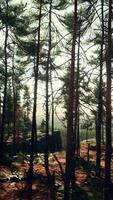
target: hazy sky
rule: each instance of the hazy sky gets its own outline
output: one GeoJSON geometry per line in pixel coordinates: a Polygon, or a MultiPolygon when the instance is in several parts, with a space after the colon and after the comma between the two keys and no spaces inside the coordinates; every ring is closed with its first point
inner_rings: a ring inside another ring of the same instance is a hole
{"type": "MultiPolygon", "coordinates": [[[[43,110],[43,105],[45,101],[45,98],[42,96],[45,95],[45,83],[39,83],[38,92],[38,110],[37,115],[40,117],[44,115],[43,110]]],[[[19,2],[18,3],[22,2],[26,4],[27,2],[27,7],[28,11],[31,11],[32,5],[32,1],[30,0],[13,0],[14,4],[15,3],[19,2]]],[[[61,26],[61,25],[55,17],[54,18],[54,22],[57,26],[62,35],[65,36],[66,32],[67,33],[63,26],[61,26]]],[[[59,65],[63,63],[68,59],[70,58],[66,55],[63,55],[57,58],[57,64],[59,65]]],[[[56,90],[60,88],[61,86],[61,81],[57,80],[55,81],[54,82],[54,90],[56,90]]],[[[33,80],[30,80],[28,83],[28,84],[30,88],[31,93],[32,95],[33,89],[33,80]]],[[[63,114],[63,111],[60,105],[60,108],[58,108],[58,113],[60,118],[63,114]]],[[[85,51],[88,47],[88,45],[84,45],[84,43],[82,47],[84,48],[85,51]]],[[[87,54],[88,56],[92,56],[92,55],[91,51],[88,51],[87,54]]],[[[59,72],[62,77],[64,73],[64,72],[63,70],[59,72]]],[[[63,13],[63,11],[59,13],[62,15],[66,12],[66,10],[63,13]]],[[[85,39],[89,36],[85,36],[84,39],[85,39]]],[[[67,9],[71,11],[72,10],[72,6],[71,9],[67,9]]],[[[83,63],[85,64],[85,57],[83,63]]],[[[53,15],[52,16],[53,18],[53,15]]]]}
{"type": "MultiPolygon", "coordinates": [[[[38,88],[38,95],[37,112],[37,116],[40,118],[44,116],[43,107],[43,106],[45,102],[45,97],[44,99],[45,91],[45,83],[39,83],[38,88]]],[[[64,28],[58,21],[54,16],[53,14],[52,16],[55,24],[58,28],[59,32],[64,36],[65,36],[67,32],[64,28]]],[[[21,3],[21,2],[26,4],[27,2],[27,8],[28,12],[31,12],[32,5],[32,1],[30,0],[13,0],[14,3],[21,3]]],[[[69,56],[62,54],[62,55],[58,57],[56,61],[57,65],[59,65],[63,63],[70,58],[69,57],[69,56]]],[[[27,83],[30,89],[30,93],[33,98],[33,89],[34,85],[33,82],[33,78],[31,81],[30,79],[27,83]]],[[[54,90],[56,90],[60,88],[61,86],[61,81],[57,79],[53,82],[54,86],[54,90]]],[[[64,110],[61,108],[62,106],[61,104],[60,107],[57,109],[59,117],[62,117],[63,115],[64,110]]],[[[66,11],[66,10],[63,12],[64,11],[58,12],[62,15],[64,15],[65,12],[72,11],[72,6],[71,8],[66,11]]],[[[83,47],[85,51],[88,47],[88,45],[84,44],[84,42],[83,40],[82,49],[83,47]]],[[[90,57],[92,56],[92,51],[89,50],[87,53],[87,56],[90,57]]],[[[61,75],[59,76],[63,76],[64,72],[64,70],[57,72],[61,75]]],[[[85,57],[84,56],[84,59],[81,59],[83,63],[83,65],[86,65],[85,61],[86,62],[85,57]]],[[[88,36],[88,33],[84,38],[85,41],[88,36]]],[[[81,50],[81,57],[83,56],[82,53],[83,53],[81,50]]],[[[87,66],[86,71],[89,70],[87,66]]],[[[94,29],[93,32],[94,34],[94,29]]]]}
{"type": "MultiPolygon", "coordinates": [[[[38,84],[38,95],[37,110],[37,114],[38,118],[43,118],[44,116],[43,107],[45,103],[45,82],[41,83],[40,81],[38,84]]],[[[58,28],[62,35],[65,35],[66,33],[66,31],[64,31],[64,27],[62,26],[61,25],[58,21],[54,16],[53,14],[52,17],[54,17],[54,23],[57,24],[58,28]]],[[[53,81],[53,86],[55,91],[59,90],[59,87],[60,89],[62,85],[60,79],[59,81],[58,79],[53,81]]],[[[59,56],[61,57],[58,57],[56,61],[57,65],[60,65],[64,63],[67,59],[67,57],[63,56],[59,56]]],[[[24,1],[18,0],[18,2],[20,2],[27,3],[27,7],[28,11],[32,11],[31,10],[32,5],[31,0],[22,0],[24,1]]],[[[60,106],[57,106],[57,110],[59,118],[62,118],[64,110],[62,109],[62,105],[58,105],[60,106]]],[[[33,89],[34,85],[33,83],[33,79],[28,82],[28,83],[31,93],[32,96],[33,94],[33,89]]],[[[63,76],[64,71],[59,71],[60,76],[63,76]]],[[[13,0],[15,4],[16,2],[17,4],[17,0],[13,0]]],[[[55,96],[57,97],[59,93],[55,96]]],[[[63,14],[61,11],[60,14],[63,14]]]]}

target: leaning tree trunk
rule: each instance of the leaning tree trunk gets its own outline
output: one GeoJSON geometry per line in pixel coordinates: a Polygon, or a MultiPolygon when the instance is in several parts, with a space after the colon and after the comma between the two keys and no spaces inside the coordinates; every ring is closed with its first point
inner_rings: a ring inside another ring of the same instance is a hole
{"type": "Polygon", "coordinates": [[[71,61],[70,73],[69,82],[69,93],[68,102],[67,119],[67,139],[66,156],[66,164],[65,175],[64,192],[64,200],[68,200],[70,197],[70,185],[71,187],[73,183],[75,178],[75,138],[76,140],[75,135],[73,128],[73,117],[74,99],[74,88],[75,90],[74,83],[75,65],[75,48],[76,40],[77,22],[77,0],[75,0],[74,3],[74,11],[73,34],[72,44],[71,61]]]}
{"type": "MultiPolygon", "coordinates": [[[[3,105],[2,113],[1,124],[1,131],[0,146],[0,156],[1,160],[3,159],[4,149],[4,137],[5,121],[6,105],[7,88],[7,83],[8,77],[7,73],[8,67],[7,59],[8,59],[7,51],[8,39],[8,25],[6,20],[6,25],[5,38],[4,53],[5,57],[4,61],[4,65],[5,69],[4,68],[5,73],[4,86],[4,90],[3,105]]],[[[7,11],[8,9],[8,1],[6,1],[7,7],[7,11]]],[[[7,17],[8,19],[8,16],[7,17]]]]}
{"type": "Polygon", "coordinates": [[[102,31],[101,49],[100,56],[100,73],[99,88],[98,103],[98,113],[97,126],[97,130],[96,145],[97,150],[96,153],[96,160],[97,170],[98,168],[97,173],[97,175],[100,176],[101,172],[101,143],[102,127],[102,114],[103,110],[102,107],[103,109],[102,102],[103,102],[102,99],[102,84],[103,86],[102,81],[103,83],[102,79],[103,65],[103,52],[104,36],[104,18],[103,14],[104,10],[103,11],[104,5],[104,0],[101,0],[101,10],[102,20],[101,24],[102,23],[101,27],[102,31]]]}

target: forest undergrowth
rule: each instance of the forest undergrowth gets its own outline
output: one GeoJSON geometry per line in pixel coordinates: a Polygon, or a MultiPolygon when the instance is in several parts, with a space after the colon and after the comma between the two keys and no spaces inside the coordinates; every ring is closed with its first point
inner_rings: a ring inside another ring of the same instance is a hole
{"type": "MultiPolygon", "coordinates": [[[[16,159],[12,162],[10,166],[0,166],[0,200],[9,200],[7,199],[14,200],[21,200],[19,199],[28,200],[50,200],[50,194],[48,182],[45,170],[44,163],[43,154],[39,154],[35,157],[34,164],[34,176],[32,184],[32,197],[28,196],[26,181],[26,173],[29,167],[28,158],[22,155],[16,159]]],[[[76,170],[75,174],[76,178],[75,191],[74,199],[83,200],[103,200],[104,176],[104,168],[105,168],[104,164],[105,158],[104,151],[105,147],[102,145],[102,158],[101,163],[102,171],[101,178],[96,177],[96,149],[94,140],[89,140],[89,143],[81,142],[80,158],[76,162],[76,170]],[[89,151],[87,150],[89,145],[89,151]]],[[[55,181],[56,195],[56,199],[60,200],[63,199],[64,184],[63,181],[63,172],[65,169],[65,151],[57,152],[49,155],[50,171],[55,173],[55,181]],[[60,162],[61,166],[58,166],[60,162]]],[[[112,177],[113,181],[113,164],[111,169],[112,177]]]]}

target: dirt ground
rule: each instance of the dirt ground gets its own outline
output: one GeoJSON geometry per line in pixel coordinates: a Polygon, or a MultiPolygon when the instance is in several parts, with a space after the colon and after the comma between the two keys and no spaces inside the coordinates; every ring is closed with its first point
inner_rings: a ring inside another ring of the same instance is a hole
{"type": "MultiPolygon", "coordinates": [[[[10,167],[6,167],[2,166],[0,168],[0,200],[50,200],[50,192],[47,177],[45,171],[43,157],[43,155],[37,157],[34,164],[34,177],[32,185],[32,198],[28,195],[26,191],[26,173],[28,169],[29,165],[28,160],[25,160],[21,163],[17,162],[13,162],[10,167]]],[[[90,165],[88,165],[88,145],[85,141],[81,143],[80,152],[80,158],[77,162],[75,175],[76,177],[76,182],[75,195],[77,195],[77,199],[80,200],[102,200],[103,198],[104,175],[105,158],[104,147],[103,145],[102,150],[102,158],[101,162],[102,170],[102,177],[100,178],[96,177],[95,168],[95,162],[96,156],[95,143],[92,139],[90,142],[89,153],[89,161],[90,165]]],[[[63,189],[64,187],[61,169],[55,157],[53,156],[55,155],[58,159],[61,165],[63,170],[65,169],[65,152],[56,152],[55,154],[50,154],[49,163],[50,161],[50,171],[55,173],[56,199],[61,200],[63,199],[63,189]]],[[[112,178],[113,176],[113,164],[112,166],[112,178]]]]}

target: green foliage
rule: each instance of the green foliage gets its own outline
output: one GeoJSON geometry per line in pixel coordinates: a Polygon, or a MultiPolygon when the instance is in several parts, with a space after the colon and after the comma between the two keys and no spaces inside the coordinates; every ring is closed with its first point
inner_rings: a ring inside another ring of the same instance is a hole
{"type": "Polygon", "coordinates": [[[6,99],[6,123],[12,123],[13,119],[13,98],[11,89],[9,86],[6,99]]]}
{"type": "Polygon", "coordinates": [[[28,86],[25,85],[24,88],[23,101],[23,107],[25,114],[26,117],[29,118],[29,116],[31,109],[31,99],[29,90],[28,86]]]}
{"type": "Polygon", "coordinates": [[[13,158],[13,162],[17,162],[22,163],[26,160],[26,156],[27,156],[25,152],[24,153],[20,151],[17,156],[14,156],[13,158]]]}
{"type": "Polygon", "coordinates": [[[53,1],[53,8],[57,10],[63,10],[67,8],[69,6],[70,2],[69,0],[60,0],[56,1],[57,0],[53,1]],[[56,4],[56,2],[57,2],[57,3],[56,4]]]}
{"type": "Polygon", "coordinates": [[[72,31],[73,23],[73,17],[74,17],[72,13],[67,13],[65,16],[65,21],[64,22],[67,27],[67,28],[69,32],[71,28],[72,31]]]}
{"type": "Polygon", "coordinates": [[[45,132],[45,120],[43,118],[39,127],[39,129],[41,132],[45,132]]]}
{"type": "Polygon", "coordinates": [[[27,41],[23,40],[19,40],[18,46],[19,45],[20,46],[21,44],[22,47],[23,53],[19,48],[17,51],[18,56],[24,55],[23,52],[25,53],[27,55],[35,56],[36,52],[36,44],[35,40],[27,41]]]}

